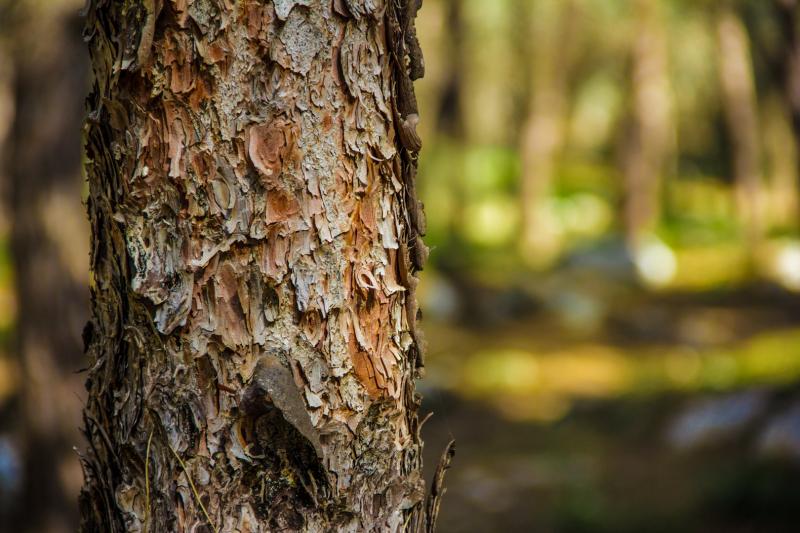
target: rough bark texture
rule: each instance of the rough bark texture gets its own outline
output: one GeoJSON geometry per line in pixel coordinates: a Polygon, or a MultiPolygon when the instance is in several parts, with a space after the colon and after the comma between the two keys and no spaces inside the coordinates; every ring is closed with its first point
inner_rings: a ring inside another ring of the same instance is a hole
{"type": "Polygon", "coordinates": [[[0,523],[9,526],[9,531],[54,532],[73,532],[77,525],[78,460],[72,449],[80,442],[79,423],[82,400],[76,393],[81,391],[81,378],[76,373],[83,365],[80,331],[88,316],[86,221],[81,215],[81,188],[80,127],[84,116],[80,98],[85,92],[89,76],[76,5],[65,2],[53,2],[46,5],[28,1],[18,3],[3,23],[14,27],[6,28],[13,37],[14,99],[15,108],[7,164],[10,185],[8,199],[11,227],[11,245],[18,316],[15,326],[15,351],[21,368],[17,415],[17,447],[23,460],[21,494],[6,517],[0,514],[0,523]]]}
{"type": "Polygon", "coordinates": [[[436,512],[425,512],[415,377],[422,367],[420,340],[416,328],[415,275],[428,253],[420,239],[424,224],[414,191],[418,139],[412,81],[423,73],[413,26],[417,0],[238,0],[93,0],[88,9],[87,33],[96,80],[89,101],[86,144],[90,193],[88,209],[93,230],[93,318],[84,333],[90,362],[85,429],[91,444],[84,461],[86,481],[82,498],[83,531],[415,531],[431,528],[436,512]]]}

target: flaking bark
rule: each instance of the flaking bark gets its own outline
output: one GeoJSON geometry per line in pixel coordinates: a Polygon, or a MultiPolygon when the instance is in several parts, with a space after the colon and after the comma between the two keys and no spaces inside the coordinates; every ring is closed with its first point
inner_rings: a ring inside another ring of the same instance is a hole
{"type": "Polygon", "coordinates": [[[93,0],[88,7],[87,36],[95,75],[86,128],[87,173],[90,185],[88,208],[93,231],[93,318],[84,332],[90,364],[85,430],[91,445],[83,458],[86,478],[82,499],[83,531],[419,531],[433,526],[441,482],[426,511],[414,378],[422,368],[421,341],[416,327],[415,274],[425,260],[424,221],[414,190],[418,116],[411,83],[423,70],[412,26],[418,0],[240,0],[93,0]]]}

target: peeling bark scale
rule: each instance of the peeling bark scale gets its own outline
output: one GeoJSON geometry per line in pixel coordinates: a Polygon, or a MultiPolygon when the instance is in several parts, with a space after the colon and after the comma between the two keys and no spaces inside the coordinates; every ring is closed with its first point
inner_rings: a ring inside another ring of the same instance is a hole
{"type": "Polygon", "coordinates": [[[87,8],[86,36],[95,73],[85,130],[90,219],[92,227],[92,319],[83,333],[89,360],[85,430],[90,445],[83,457],[85,483],[81,498],[82,531],[431,531],[438,508],[442,476],[453,450],[448,448],[426,502],[414,380],[422,372],[421,341],[416,326],[416,275],[428,253],[421,240],[425,225],[414,187],[419,140],[412,81],[422,75],[422,62],[413,26],[419,0],[92,0],[87,8]]]}

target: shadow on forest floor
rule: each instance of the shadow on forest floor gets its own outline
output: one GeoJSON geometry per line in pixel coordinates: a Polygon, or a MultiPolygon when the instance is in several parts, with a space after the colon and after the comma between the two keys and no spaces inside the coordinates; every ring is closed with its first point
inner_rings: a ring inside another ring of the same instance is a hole
{"type": "MultiPolygon", "coordinates": [[[[427,319],[424,326],[430,346],[427,378],[420,387],[426,397],[422,410],[436,412],[422,432],[426,442],[426,467],[430,472],[450,435],[456,438],[457,449],[440,518],[439,531],[696,532],[795,531],[800,502],[800,394],[800,300],[771,286],[755,286],[743,289],[692,294],[653,294],[631,291],[601,298],[608,306],[588,325],[559,314],[555,306],[533,295],[527,308],[484,327],[465,317],[456,325],[427,319]]],[[[588,302],[592,297],[571,280],[553,292],[562,296],[570,291],[588,302]]]]}
{"type": "Polygon", "coordinates": [[[485,531],[636,532],[640,531],[695,532],[795,531],[800,498],[796,489],[800,476],[800,468],[793,462],[765,457],[758,452],[760,437],[752,426],[695,450],[676,451],[665,438],[666,429],[687,395],[669,395],[647,399],[582,402],[564,419],[554,424],[510,422],[480,403],[433,395],[428,403],[439,415],[425,430],[429,464],[452,433],[457,441],[457,456],[447,478],[447,491],[439,523],[440,532],[485,531]]]}

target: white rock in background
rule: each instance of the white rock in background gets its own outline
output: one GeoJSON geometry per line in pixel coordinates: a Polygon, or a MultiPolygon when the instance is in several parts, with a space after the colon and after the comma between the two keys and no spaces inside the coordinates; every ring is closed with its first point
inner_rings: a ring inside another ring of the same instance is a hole
{"type": "Polygon", "coordinates": [[[767,394],[759,389],[749,391],[739,392],[719,397],[693,402],[673,421],[668,430],[668,442],[677,449],[689,451],[720,442],[732,437],[745,428],[764,412],[767,402],[767,394]]]}
{"type": "Polygon", "coordinates": [[[758,444],[758,450],[762,455],[777,457],[787,457],[800,460],[800,402],[796,402],[788,409],[782,413],[770,419],[760,436],[758,444]]]}

